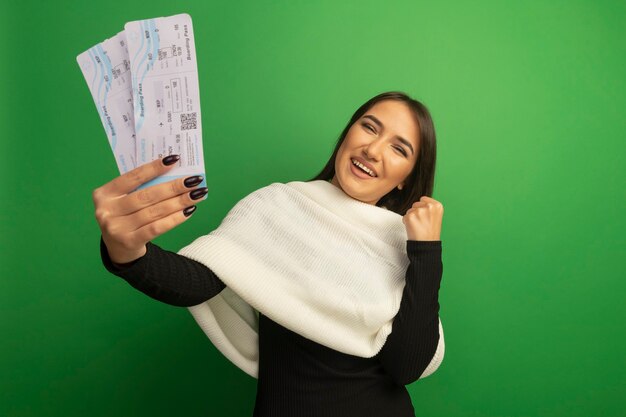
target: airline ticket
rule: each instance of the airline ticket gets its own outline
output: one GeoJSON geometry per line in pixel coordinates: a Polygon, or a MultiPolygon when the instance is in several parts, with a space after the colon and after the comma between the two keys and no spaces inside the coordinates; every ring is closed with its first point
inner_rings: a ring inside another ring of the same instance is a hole
{"type": "Polygon", "coordinates": [[[120,174],[126,173],[137,166],[136,160],[135,127],[134,123],[132,89],[130,73],[130,61],[123,31],[113,37],[98,44],[79,55],[77,61],[82,71],[98,111],[116,161],[120,174]]]}
{"type": "MultiPolygon", "coordinates": [[[[80,54],[77,60],[97,108],[120,173],[125,173],[136,167],[171,154],[179,154],[181,158],[168,174],[154,179],[138,187],[139,189],[174,179],[198,174],[205,177],[202,143],[201,118],[196,53],[191,17],[186,13],[172,16],[128,22],[123,31],[80,54]]],[[[206,179],[199,185],[206,186],[206,179]]]]}
{"type": "MultiPolygon", "coordinates": [[[[202,144],[200,102],[196,53],[191,17],[186,13],[172,16],[130,22],[125,24],[125,30],[131,67],[135,133],[136,137],[136,154],[138,166],[174,153],[182,156],[176,166],[166,175],[145,184],[141,188],[180,177],[199,174],[205,176],[202,144]]],[[[206,180],[200,185],[206,187],[206,180]]]]}

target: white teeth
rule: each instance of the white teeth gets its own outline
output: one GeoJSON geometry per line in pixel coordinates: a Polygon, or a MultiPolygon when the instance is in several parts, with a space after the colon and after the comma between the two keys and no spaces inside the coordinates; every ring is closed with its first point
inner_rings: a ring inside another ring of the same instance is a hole
{"type": "Polygon", "coordinates": [[[357,166],[361,168],[370,175],[370,176],[375,177],[374,173],[368,168],[356,160],[355,159],[351,159],[352,163],[357,166]]]}

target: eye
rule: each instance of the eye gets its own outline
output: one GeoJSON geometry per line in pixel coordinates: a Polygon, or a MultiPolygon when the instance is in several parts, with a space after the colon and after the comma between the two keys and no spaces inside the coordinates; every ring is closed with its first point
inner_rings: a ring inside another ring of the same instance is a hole
{"type": "Polygon", "coordinates": [[[372,126],[367,123],[362,123],[362,127],[363,126],[369,130],[373,132],[375,132],[375,131],[372,127],[372,126]]]}
{"type": "Polygon", "coordinates": [[[405,150],[403,150],[405,149],[399,146],[395,146],[394,148],[398,150],[405,156],[407,156],[407,154],[405,150]]]}

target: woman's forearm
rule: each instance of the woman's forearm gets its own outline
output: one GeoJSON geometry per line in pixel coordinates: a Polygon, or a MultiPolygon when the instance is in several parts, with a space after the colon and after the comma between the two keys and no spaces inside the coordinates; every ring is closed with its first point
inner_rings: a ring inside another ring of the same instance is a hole
{"type": "Polygon", "coordinates": [[[187,307],[197,305],[219,294],[226,286],[211,270],[203,264],[185,257],[176,253],[165,250],[149,241],[146,246],[146,254],[140,258],[127,264],[121,265],[114,264],[110,258],[105,244],[101,236],[100,243],[101,260],[106,269],[113,274],[122,278],[135,288],[153,299],[175,306],[187,307]]]}
{"type": "Polygon", "coordinates": [[[439,312],[438,293],[443,271],[443,265],[441,259],[441,241],[418,241],[408,240],[407,245],[407,252],[410,262],[406,275],[406,281],[399,310],[393,321],[392,330],[383,347],[377,356],[386,370],[398,384],[406,385],[415,381],[420,377],[435,355],[439,341],[439,312]]]}

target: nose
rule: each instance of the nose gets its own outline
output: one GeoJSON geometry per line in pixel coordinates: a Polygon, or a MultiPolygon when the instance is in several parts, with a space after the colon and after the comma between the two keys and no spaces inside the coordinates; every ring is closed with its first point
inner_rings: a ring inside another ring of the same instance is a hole
{"type": "Polygon", "coordinates": [[[365,152],[369,159],[378,160],[380,159],[381,151],[382,153],[382,148],[380,147],[384,146],[384,138],[380,137],[376,139],[369,143],[369,145],[365,148],[365,152]]]}

